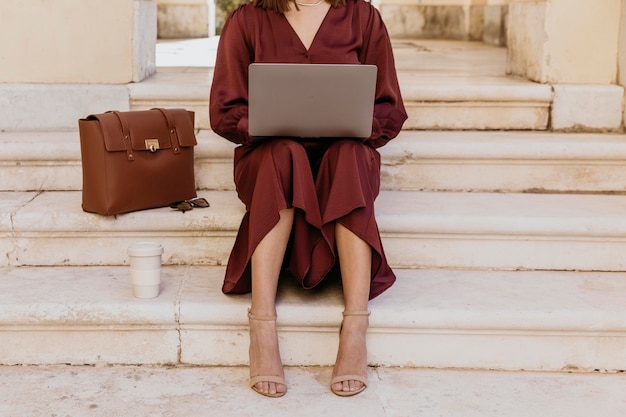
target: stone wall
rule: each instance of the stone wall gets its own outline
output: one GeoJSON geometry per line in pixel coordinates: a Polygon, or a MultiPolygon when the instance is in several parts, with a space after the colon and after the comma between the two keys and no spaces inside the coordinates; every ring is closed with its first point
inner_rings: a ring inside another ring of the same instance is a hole
{"type": "Polygon", "coordinates": [[[506,45],[506,24],[507,0],[502,0],[491,5],[487,0],[434,0],[424,1],[402,0],[383,0],[375,4],[380,10],[388,28],[390,35],[395,38],[438,39],[484,41],[492,45],[501,46],[506,45]]]}
{"type": "Polygon", "coordinates": [[[478,9],[468,5],[433,5],[411,4],[395,4],[386,2],[380,5],[381,13],[391,36],[397,38],[456,39],[460,40],[475,39],[482,34],[482,20],[478,9]]]}
{"type": "Polygon", "coordinates": [[[215,19],[214,2],[211,0],[157,0],[158,8],[158,38],[195,38],[211,36],[215,35],[215,19]]]}
{"type": "Polygon", "coordinates": [[[483,29],[482,40],[487,44],[497,46],[507,46],[507,29],[508,9],[508,5],[485,5],[483,11],[483,29]]]}

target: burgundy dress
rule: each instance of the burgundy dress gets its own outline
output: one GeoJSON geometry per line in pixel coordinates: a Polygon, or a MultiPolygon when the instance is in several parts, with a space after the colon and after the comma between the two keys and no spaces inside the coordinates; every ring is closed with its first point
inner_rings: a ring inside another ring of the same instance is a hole
{"type": "Polygon", "coordinates": [[[407,117],[400,94],[390,42],[385,26],[377,10],[363,0],[348,0],[346,7],[330,8],[308,51],[283,14],[258,8],[249,3],[234,11],[222,29],[210,97],[210,121],[214,131],[229,140],[242,145],[234,150],[234,179],[239,197],[247,208],[228,262],[223,288],[223,293],[246,293],[251,291],[250,259],[259,242],[278,223],[280,210],[294,207],[295,211],[292,234],[285,256],[284,266],[307,289],[315,287],[326,277],[338,271],[334,232],[335,222],[339,222],[363,239],[372,247],[372,278],[369,298],[374,298],[392,285],[396,278],[386,260],[374,214],[374,202],[379,192],[380,178],[380,154],[375,150],[397,135],[407,117]],[[253,62],[373,64],[378,66],[378,74],[372,135],[365,143],[349,139],[340,139],[325,143],[301,142],[285,138],[274,138],[252,145],[248,136],[247,77],[248,65],[253,62]]]}

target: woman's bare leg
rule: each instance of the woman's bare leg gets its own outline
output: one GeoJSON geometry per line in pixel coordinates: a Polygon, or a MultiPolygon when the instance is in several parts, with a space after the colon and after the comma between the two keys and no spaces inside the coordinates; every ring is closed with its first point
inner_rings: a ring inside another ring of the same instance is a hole
{"type": "MultiPolygon", "coordinates": [[[[258,245],[251,259],[252,285],[252,298],[250,311],[255,315],[266,316],[276,316],[275,304],[278,281],[283,259],[293,223],[294,208],[280,210],[280,220],[258,245]]],[[[284,377],[284,373],[279,351],[276,321],[250,320],[250,378],[261,375],[272,375],[284,377]]],[[[262,393],[273,394],[287,391],[285,385],[272,382],[260,382],[256,384],[256,389],[262,393]]]]}
{"type": "MultiPolygon", "coordinates": [[[[345,307],[345,311],[364,311],[368,309],[371,275],[371,264],[372,254],[370,245],[344,226],[337,222],[335,229],[335,235],[341,270],[345,307]]],[[[349,315],[344,317],[336,362],[333,371],[333,377],[343,375],[367,375],[367,365],[366,334],[369,323],[368,316],[360,315],[349,315]]],[[[332,389],[336,391],[343,391],[347,392],[359,390],[362,386],[361,381],[349,380],[333,384],[332,389]]]]}

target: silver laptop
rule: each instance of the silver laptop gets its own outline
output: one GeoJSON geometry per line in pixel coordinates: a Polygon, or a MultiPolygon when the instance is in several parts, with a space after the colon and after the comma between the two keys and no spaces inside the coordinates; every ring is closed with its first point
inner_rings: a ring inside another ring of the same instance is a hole
{"type": "Polygon", "coordinates": [[[327,138],[338,137],[367,138],[371,136],[377,72],[377,67],[373,65],[327,64],[277,64],[256,63],[249,65],[249,135],[256,139],[279,136],[303,138],[327,138]]]}

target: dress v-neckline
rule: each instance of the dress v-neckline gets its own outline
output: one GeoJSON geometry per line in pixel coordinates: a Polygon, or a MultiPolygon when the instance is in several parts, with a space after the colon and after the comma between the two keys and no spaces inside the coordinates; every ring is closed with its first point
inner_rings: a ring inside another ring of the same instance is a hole
{"type": "Polygon", "coordinates": [[[289,28],[291,32],[295,37],[299,43],[306,52],[309,52],[315,43],[321,28],[323,27],[330,13],[333,8],[334,7],[330,6],[323,18],[313,37],[309,46],[307,47],[304,42],[300,36],[296,31],[287,17],[283,14],[281,14],[285,22],[289,28]]]}

